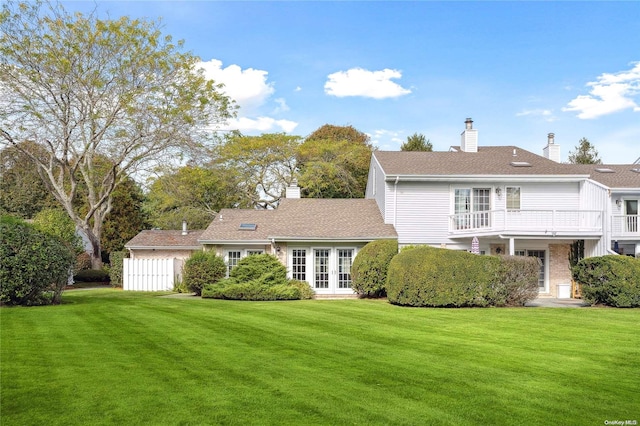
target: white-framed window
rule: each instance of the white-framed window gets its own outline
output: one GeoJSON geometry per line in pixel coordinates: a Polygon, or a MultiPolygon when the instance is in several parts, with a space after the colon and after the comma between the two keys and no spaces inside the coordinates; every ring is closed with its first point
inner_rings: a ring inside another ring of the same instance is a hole
{"type": "Polygon", "coordinates": [[[292,273],[292,278],[296,280],[303,281],[307,281],[307,264],[306,266],[307,258],[307,249],[293,249],[291,253],[292,265],[291,269],[292,273]]]}
{"type": "Polygon", "coordinates": [[[638,232],[639,212],[639,200],[635,199],[624,199],[624,213],[626,218],[625,223],[625,231],[633,233],[638,232]]]}
{"type": "Polygon", "coordinates": [[[545,276],[546,254],[546,250],[515,250],[513,255],[520,256],[529,256],[538,258],[540,261],[540,266],[538,279],[538,283],[539,291],[545,291],[545,276]]]}
{"type": "Polygon", "coordinates": [[[264,250],[260,249],[250,249],[246,250],[246,256],[255,255],[264,254],[264,250]]]}
{"type": "Polygon", "coordinates": [[[521,210],[521,191],[520,187],[506,187],[506,206],[507,210],[521,210]]]}
{"type": "Polygon", "coordinates": [[[231,250],[226,253],[225,259],[227,263],[227,277],[228,277],[231,271],[238,263],[242,256],[242,252],[239,250],[231,250]]]}
{"type": "Polygon", "coordinates": [[[354,250],[349,248],[345,249],[337,249],[338,269],[338,288],[351,288],[351,268],[354,256],[354,250]]]}

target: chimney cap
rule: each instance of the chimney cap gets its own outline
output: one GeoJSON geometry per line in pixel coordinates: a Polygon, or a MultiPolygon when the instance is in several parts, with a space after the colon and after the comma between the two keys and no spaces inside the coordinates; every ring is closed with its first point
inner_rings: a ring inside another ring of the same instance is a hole
{"type": "Polygon", "coordinates": [[[554,144],[554,140],[555,134],[553,133],[548,133],[548,143],[550,144],[554,144]]]}
{"type": "Polygon", "coordinates": [[[466,118],[465,123],[466,126],[465,126],[467,130],[471,130],[472,129],[472,125],[473,121],[471,118],[466,118]]]}

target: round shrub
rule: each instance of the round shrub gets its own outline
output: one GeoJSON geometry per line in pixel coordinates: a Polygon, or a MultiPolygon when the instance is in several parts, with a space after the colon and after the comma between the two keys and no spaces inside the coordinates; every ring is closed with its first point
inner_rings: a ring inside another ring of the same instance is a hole
{"type": "Polygon", "coordinates": [[[261,278],[264,274],[273,274],[268,280],[276,283],[280,283],[286,281],[286,268],[282,264],[275,256],[268,254],[258,254],[242,258],[234,268],[230,271],[230,277],[235,279],[239,282],[245,282],[261,278]]]}
{"type": "Polygon", "coordinates": [[[523,306],[528,302],[534,300],[538,295],[538,280],[540,261],[538,258],[530,256],[497,256],[500,262],[491,297],[491,305],[498,306],[523,306]]]}
{"type": "Polygon", "coordinates": [[[591,257],[580,260],[572,270],[574,279],[581,284],[581,291],[583,299],[590,304],[603,304],[616,307],[640,307],[640,260],[627,256],[611,256],[591,257]]]}
{"type": "Polygon", "coordinates": [[[39,231],[21,220],[5,216],[0,219],[0,281],[0,304],[15,305],[23,305],[54,304],[60,303],[62,293],[68,281],[75,259],[75,253],[63,242],[55,237],[39,231]]]}
{"type": "Polygon", "coordinates": [[[395,304],[411,306],[453,307],[476,306],[487,306],[491,304],[493,296],[493,284],[496,280],[496,272],[499,267],[499,258],[492,256],[481,256],[465,252],[423,246],[403,251],[394,257],[389,266],[387,281],[387,295],[390,302],[395,304]]]}
{"type": "Polygon", "coordinates": [[[226,266],[223,259],[217,255],[212,251],[199,251],[192,254],[185,262],[183,270],[183,281],[188,290],[195,293],[199,296],[202,292],[203,287],[208,284],[213,284],[226,276],[226,266]]]}
{"type": "Polygon", "coordinates": [[[351,269],[352,285],[352,289],[358,293],[361,297],[382,297],[386,296],[386,281],[389,264],[394,256],[398,253],[398,245],[397,240],[379,240],[368,243],[360,250],[355,258],[351,269]]]}

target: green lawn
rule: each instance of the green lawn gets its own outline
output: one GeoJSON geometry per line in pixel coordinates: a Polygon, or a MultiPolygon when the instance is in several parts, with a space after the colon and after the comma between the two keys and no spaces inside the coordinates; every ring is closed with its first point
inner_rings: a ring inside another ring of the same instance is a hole
{"type": "Polygon", "coordinates": [[[605,420],[640,420],[640,311],[602,308],[564,309],[541,308],[487,309],[423,309],[395,307],[380,300],[347,300],[276,302],[241,302],[169,298],[109,289],[65,292],[61,307],[1,308],[1,425],[35,425],[148,424],[152,425],[251,424],[357,424],[602,425],[605,420]]]}

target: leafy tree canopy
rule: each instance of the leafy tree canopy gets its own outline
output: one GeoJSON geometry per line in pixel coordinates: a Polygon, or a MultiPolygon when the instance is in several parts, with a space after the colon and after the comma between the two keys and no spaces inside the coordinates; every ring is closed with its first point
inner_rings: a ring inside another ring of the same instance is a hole
{"type": "Polygon", "coordinates": [[[68,14],[60,4],[8,2],[3,4],[0,15],[0,139],[3,144],[15,147],[31,158],[49,190],[77,225],[83,229],[93,246],[93,266],[101,266],[101,236],[104,220],[111,210],[114,190],[132,174],[159,160],[180,159],[185,152],[193,152],[208,142],[211,127],[223,122],[234,113],[231,101],[220,92],[220,86],[205,78],[202,71],[196,69],[199,58],[182,51],[182,43],[161,34],[159,23],[127,18],[101,20],[94,15],[68,14]],[[80,182],[87,188],[87,214],[79,215],[73,205],[80,182]],[[94,166],[99,155],[107,159],[109,167],[106,173],[97,172],[94,166]],[[21,143],[29,139],[45,151],[44,157],[21,143]]]}
{"type": "Polygon", "coordinates": [[[594,145],[586,138],[582,138],[577,145],[574,150],[569,153],[568,159],[569,163],[576,164],[601,164],[602,162],[594,145]]]}
{"type": "Polygon", "coordinates": [[[356,129],[352,125],[344,126],[340,126],[325,124],[313,132],[305,138],[305,141],[346,141],[365,145],[369,145],[370,141],[370,137],[366,134],[356,129]]]}
{"type": "Polygon", "coordinates": [[[433,148],[432,143],[422,134],[415,133],[412,135],[407,137],[407,141],[401,145],[401,151],[419,151],[432,152],[433,148]]]}

